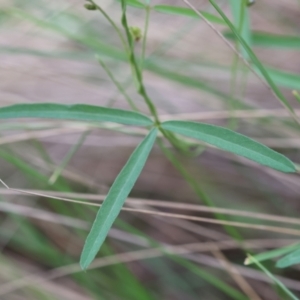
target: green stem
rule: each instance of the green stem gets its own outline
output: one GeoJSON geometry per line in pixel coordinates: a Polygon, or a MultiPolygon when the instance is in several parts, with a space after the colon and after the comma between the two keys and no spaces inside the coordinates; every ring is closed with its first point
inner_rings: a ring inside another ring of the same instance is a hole
{"type": "Polygon", "coordinates": [[[235,107],[234,104],[233,98],[235,93],[237,81],[237,71],[239,59],[237,55],[234,55],[234,57],[231,70],[231,74],[230,91],[229,103],[230,117],[228,121],[228,127],[232,130],[234,130],[237,126],[237,120],[233,115],[235,107]]]}
{"type": "Polygon", "coordinates": [[[51,176],[48,182],[49,184],[53,185],[57,180],[71,159],[78,150],[81,147],[89,133],[91,132],[89,131],[85,131],[80,137],[77,143],[73,145],[63,159],[62,163],[57,167],[51,176]]]}
{"type": "Polygon", "coordinates": [[[154,105],[148,95],[146,91],[145,87],[143,83],[143,79],[142,74],[138,66],[134,52],[134,46],[131,34],[129,28],[126,15],[126,0],[121,0],[122,10],[122,24],[125,30],[127,39],[129,46],[129,60],[134,70],[138,84],[138,89],[137,87],[138,92],[144,99],[151,113],[154,118],[157,125],[161,124],[160,123],[156,109],[154,105]]]}
{"type": "Polygon", "coordinates": [[[127,94],[121,84],[117,81],[112,73],[103,61],[97,55],[97,59],[100,64],[106,72],[109,77],[113,82],[115,84],[119,91],[124,97],[127,101],[130,107],[135,111],[139,111],[137,107],[132,100],[127,94]]]}
{"type": "Polygon", "coordinates": [[[188,151],[187,147],[185,147],[185,145],[181,143],[181,141],[177,139],[175,135],[171,132],[165,130],[161,128],[159,128],[164,137],[177,149],[178,149],[182,152],[186,154],[188,151]]]}
{"type": "Polygon", "coordinates": [[[141,64],[141,70],[143,70],[143,64],[145,59],[146,49],[147,37],[149,24],[149,20],[150,16],[151,8],[152,7],[148,6],[146,8],[146,14],[144,30],[144,34],[142,46],[141,64]]]}
{"type": "MultiPolygon", "coordinates": [[[[232,116],[232,112],[234,112],[234,104],[232,100],[233,96],[234,98],[234,93],[236,89],[237,79],[237,70],[239,59],[238,55],[235,53],[234,55],[231,72],[232,76],[231,75],[230,92],[229,109],[231,114],[230,115],[229,121],[228,123],[228,127],[233,130],[237,127],[237,119],[232,116]]],[[[244,22],[243,21],[245,13],[246,5],[246,0],[239,0],[242,2],[240,6],[239,18],[238,23],[238,31],[241,36],[242,34],[243,26],[244,22]]],[[[235,43],[235,47],[238,52],[240,47],[238,40],[236,40],[235,43]]]]}
{"type": "MultiPolygon", "coordinates": [[[[179,172],[180,172],[182,176],[191,187],[199,198],[208,206],[211,207],[215,207],[214,203],[207,195],[199,186],[199,184],[188,171],[184,166],[184,165],[179,162],[169,149],[166,148],[163,144],[160,139],[157,139],[157,142],[162,151],[166,157],[179,172]]],[[[232,238],[238,241],[242,241],[242,238],[238,232],[235,228],[227,225],[225,225],[224,228],[232,238]]],[[[217,219],[222,220],[229,220],[224,215],[217,213],[215,214],[214,214],[217,219]]]]}
{"type": "Polygon", "coordinates": [[[120,39],[126,52],[128,53],[129,51],[126,41],[120,29],[116,24],[104,10],[92,0],[86,0],[92,3],[103,15],[107,20],[113,27],[119,36],[120,39]]]}
{"type": "Polygon", "coordinates": [[[189,145],[188,145],[180,140],[172,133],[167,133],[159,127],[160,123],[156,108],[147,93],[143,81],[143,75],[137,63],[134,51],[134,43],[129,28],[126,15],[126,0],[121,0],[122,10],[122,24],[124,28],[129,46],[130,55],[129,59],[136,76],[138,86],[137,89],[138,93],[143,97],[154,119],[156,125],[162,133],[170,142],[173,146],[185,153],[188,153],[189,149],[189,145]]]}

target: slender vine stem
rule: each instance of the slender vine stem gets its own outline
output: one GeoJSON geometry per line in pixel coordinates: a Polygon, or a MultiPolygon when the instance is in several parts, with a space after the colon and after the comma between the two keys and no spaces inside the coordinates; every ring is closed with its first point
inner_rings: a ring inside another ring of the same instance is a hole
{"type": "MultiPolygon", "coordinates": [[[[229,108],[232,113],[234,110],[234,104],[232,100],[233,97],[236,89],[238,68],[239,58],[238,56],[235,52],[234,55],[231,70],[230,94],[229,103],[229,108]]],[[[239,12],[239,19],[237,23],[238,27],[238,31],[240,35],[242,35],[244,22],[243,22],[245,15],[246,4],[246,0],[241,0],[241,2],[239,12]]],[[[236,118],[231,114],[231,116],[228,121],[228,125],[232,130],[236,128],[238,122],[236,118]]],[[[236,39],[235,46],[235,47],[238,53],[240,50],[240,45],[238,41],[236,39]]]]}
{"type": "Polygon", "coordinates": [[[123,35],[122,31],[120,29],[116,24],[104,10],[92,0],[86,0],[88,1],[94,5],[97,9],[99,11],[100,11],[107,20],[110,23],[117,33],[119,37],[126,52],[129,53],[129,50],[124,36],[123,35]]]}
{"type": "Polygon", "coordinates": [[[143,68],[143,64],[145,59],[146,49],[147,37],[149,25],[149,21],[150,17],[151,8],[152,7],[148,6],[146,8],[146,15],[145,20],[144,33],[142,45],[142,50],[141,61],[140,66],[141,64],[141,71],[143,68]]]}
{"type": "Polygon", "coordinates": [[[125,0],[121,0],[122,12],[122,24],[126,33],[127,40],[129,45],[129,59],[135,73],[138,85],[138,92],[144,99],[151,113],[154,118],[156,124],[159,125],[160,123],[156,108],[149,97],[146,91],[145,87],[143,83],[143,79],[141,70],[140,70],[135,56],[134,49],[134,45],[132,37],[129,28],[126,15],[126,2],[125,0]]]}
{"type": "Polygon", "coordinates": [[[87,136],[88,136],[90,132],[89,130],[82,133],[82,134],[76,143],[72,146],[67,154],[66,154],[61,163],[54,171],[50,178],[49,179],[48,183],[52,185],[55,183],[60,176],[67,165],[72,158],[82,145],[84,142],[87,136]]]}
{"type": "MultiPolygon", "coordinates": [[[[126,13],[126,0],[121,0],[122,13],[122,17],[121,21],[126,34],[127,43],[122,33],[118,27],[112,19],[108,15],[105,11],[92,0],[87,0],[91,3],[101,12],[113,27],[118,34],[125,49],[128,55],[129,61],[135,78],[137,82],[137,89],[138,93],[142,96],[148,106],[149,110],[153,117],[156,125],[162,133],[176,149],[180,150],[184,154],[190,154],[190,146],[193,144],[182,141],[175,136],[172,132],[168,132],[159,127],[160,122],[156,108],[152,101],[148,95],[145,87],[143,82],[142,65],[144,61],[146,49],[146,44],[150,13],[151,7],[147,6],[146,12],[145,31],[143,40],[142,53],[141,65],[139,67],[134,51],[134,42],[128,25],[126,13]]],[[[133,110],[138,111],[139,110],[125,92],[122,86],[117,81],[102,60],[98,58],[99,62],[120,92],[126,99],[133,110]]]]}
{"type": "Polygon", "coordinates": [[[118,82],[112,73],[106,65],[101,59],[98,55],[97,58],[97,59],[99,63],[103,68],[106,72],[109,77],[118,89],[119,91],[124,97],[128,103],[131,108],[135,111],[139,111],[139,110],[132,100],[125,91],[121,84],[118,82]]]}
{"type": "MultiPolygon", "coordinates": [[[[157,142],[160,148],[165,156],[180,173],[182,176],[194,191],[197,196],[205,203],[208,207],[215,207],[215,205],[211,198],[207,195],[199,185],[199,184],[193,177],[180,161],[176,159],[176,158],[172,153],[172,152],[165,147],[160,139],[158,137],[157,142]]],[[[233,227],[229,226],[224,226],[229,235],[237,241],[242,241],[242,239],[240,235],[237,230],[233,227]]],[[[217,213],[216,212],[215,217],[220,220],[226,220],[226,217],[222,214],[217,213]]]]}

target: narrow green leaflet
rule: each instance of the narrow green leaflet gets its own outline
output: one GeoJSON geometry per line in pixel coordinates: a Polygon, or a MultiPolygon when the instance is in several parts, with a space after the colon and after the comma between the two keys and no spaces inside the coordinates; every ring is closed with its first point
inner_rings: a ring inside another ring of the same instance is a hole
{"type": "Polygon", "coordinates": [[[157,134],[157,129],[154,128],[135,150],[115,180],[109,191],[107,196],[98,212],[89,234],[87,238],[81,255],[80,262],[82,269],[86,269],[94,259],[105,239],[113,223],[117,217],[126,199],[140,174],[144,166],[155,141],[157,134]]]}
{"type": "Polygon", "coordinates": [[[222,127],[208,124],[183,121],[168,121],[161,124],[161,128],[203,141],[216,147],[247,158],[259,163],[283,172],[295,172],[296,170],[294,165],[288,158],[257,142],[243,135],[222,127]]]}
{"type": "MultiPolygon", "coordinates": [[[[196,12],[189,8],[181,7],[177,6],[161,5],[157,5],[152,8],[156,11],[163,13],[179,15],[196,18],[199,18],[199,16],[196,12]]],[[[219,17],[209,13],[201,11],[201,12],[205,18],[211,22],[220,24],[224,25],[226,24],[223,20],[223,19],[219,17]]]]}
{"type": "Polygon", "coordinates": [[[153,123],[151,119],[144,115],[137,112],[104,107],[81,104],[71,105],[67,105],[51,103],[39,103],[35,104],[17,104],[0,108],[0,119],[19,118],[38,118],[61,119],[65,119],[81,121],[101,122],[105,121],[119,123],[127,125],[146,126],[151,126],[153,123]]]}
{"type": "Polygon", "coordinates": [[[290,245],[282,248],[276,249],[258,254],[253,256],[247,258],[244,263],[245,265],[249,265],[255,262],[253,261],[255,260],[251,260],[251,257],[253,257],[256,261],[260,262],[274,258],[284,255],[293,251],[299,247],[300,247],[300,244],[298,243],[296,244],[290,245]]]}
{"type": "MultiPolygon", "coordinates": [[[[298,249],[293,252],[289,254],[277,261],[276,266],[276,267],[281,268],[285,268],[296,264],[300,264],[300,249],[299,249],[298,249]]],[[[299,244],[298,243],[298,248],[299,248],[299,244]]]]}

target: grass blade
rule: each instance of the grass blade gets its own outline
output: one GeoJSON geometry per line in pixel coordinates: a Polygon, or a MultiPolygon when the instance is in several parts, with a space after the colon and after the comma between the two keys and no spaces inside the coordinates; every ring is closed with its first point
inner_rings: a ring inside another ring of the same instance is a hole
{"type": "Polygon", "coordinates": [[[99,55],[101,54],[116,59],[124,61],[127,59],[127,54],[119,48],[111,46],[106,43],[103,43],[100,41],[98,36],[92,34],[80,35],[77,32],[76,34],[59,25],[58,23],[50,20],[45,20],[34,16],[24,11],[17,9],[11,8],[3,11],[9,15],[19,19],[25,20],[39,27],[40,28],[48,30],[56,33],[59,35],[81,44],[91,49],[99,55]]]}
{"type": "MultiPolygon", "coordinates": [[[[199,17],[192,9],[183,7],[176,6],[162,5],[157,5],[152,8],[155,10],[155,11],[168,14],[172,14],[190,17],[195,18],[199,18],[199,17]]],[[[219,18],[219,17],[209,13],[201,11],[203,12],[201,12],[205,17],[205,18],[211,22],[224,25],[227,24],[222,20],[224,19],[219,18]]]]}
{"type": "MultiPolygon", "coordinates": [[[[230,0],[230,4],[232,13],[234,18],[234,23],[238,31],[243,38],[247,43],[250,47],[252,43],[251,31],[250,26],[250,20],[249,16],[248,7],[246,6],[246,2],[243,0],[235,1],[237,0],[230,0]]],[[[244,49],[243,50],[243,54],[245,58],[248,58],[248,56],[244,49]]]]}
{"type": "Polygon", "coordinates": [[[221,280],[216,276],[213,273],[207,272],[207,270],[200,268],[198,265],[191,262],[186,259],[181,258],[174,255],[169,255],[169,257],[175,261],[180,265],[185,267],[186,269],[195,274],[212,285],[232,299],[239,300],[247,300],[248,298],[239,291],[228,284],[227,285],[226,281],[221,280]]]}
{"type": "Polygon", "coordinates": [[[251,49],[248,44],[240,34],[233,24],[230,21],[219,6],[218,6],[214,0],[208,0],[217,11],[226,23],[236,38],[242,46],[254,65],[257,71],[265,80],[274,94],[282,104],[282,105],[290,111],[294,119],[298,122],[298,120],[294,113],[293,109],[287,100],[276,85],[275,84],[272,79],[263,65],[252,50],[251,49]]]}
{"type": "Polygon", "coordinates": [[[72,145],[70,149],[64,157],[61,163],[60,164],[54,171],[50,177],[48,183],[52,185],[53,184],[54,184],[61,175],[63,171],[66,167],[72,158],[80,148],[83,144],[90,131],[87,131],[83,132],[77,142],[73,145],[72,145]]]}
{"type": "MultiPolygon", "coordinates": [[[[254,31],[252,33],[252,42],[253,46],[265,47],[270,48],[291,49],[299,49],[300,47],[300,37],[298,36],[292,36],[273,34],[264,32],[254,31]]],[[[225,32],[224,35],[227,39],[234,40],[235,38],[234,34],[231,32],[225,32]]]]}
{"type": "MultiPolygon", "coordinates": [[[[276,249],[269,251],[261,253],[257,255],[252,256],[255,260],[260,262],[274,258],[278,257],[279,256],[284,255],[291,252],[300,246],[300,244],[298,243],[296,244],[287,246],[282,248],[276,249]]],[[[251,260],[251,257],[249,257],[245,260],[244,264],[247,265],[254,263],[254,260],[251,260]]]]}
{"type": "Polygon", "coordinates": [[[113,223],[117,217],[125,201],[142,170],[155,141],[158,129],[154,128],[135,150],[117,177],[110,189],[107,196],[98,212],[90,232],[87,238],[81,255],[80,264],[82,269],[86,269],[95,257],[106,237],[113,223]]]}
{"type": "Polygon", "coordinates": [[[145,68],[151,72],[176,83],[182,84],[184,86],[191,87],[197,89],[202,90],[215,96],[223,100],[229,101],[230,100],[234,102],[235,104],[242,105],[243,103],[239,100],[231,97],[221,92],[215,88],[210,86],[202,81],[198,79],[178,73],[178,70],[168,69],[164,66],[165,67],[162,67],[157,64],[151,63],[153,62],[148,62],[145,67],[145,68]]]}
{"type": "Polygon", "coordinates": [[[250,260],[254,262],[267,276],[273,280],[275,284],[283,290],[289,297],[289,299],[298,300],[300,299],[294,295],[282,282],[278,279],[268,270],[259,262],[253,257],[250,255],[248,255],[249,259],[250,260]]]}
{"type": "Polygon", "coordinates": [[[137,112],[123,110],[98,106],[87,105],[83,104],[67,105],[51,103],[39,103],[35,104],[17,104],[0,108],[0,119],[21,118],[38,118],[61,119],[65,119],[81,121],[104,122],[102,121],[119,123],[127,125],[150,126],[153,124],[152,120],[145,115],[137,112]]]}
{"type": "Polygon", "coordinates": [[[298,245],[298,249],[289,254],[277,261],[276,266],[276,267],[281,268],[285,268],[293,265],[298,264],[300,263],[300,254],[299,243],[298,245]]]}
{"type": "Polygon", "coordinates": [[[216,147],[247,158],[259,163],[283,172],[295,172],[296,170],[294,165],[288,158],[257,142],[243,135],[222,127],[203,123],[199,123],[182,121],[168,121],[161,124],[161,128],[193,138],[198,139],[212,145],[216,146],[216,147]]]}
{"type": "Polygon", "coordinates": [[[288,72],[282,70],[266,67],[266,69],[273,81],[276,82],[277,85],[280,85],[287,88],[294,89],[300,89],[300,78],[299,74],[288,72]]]}

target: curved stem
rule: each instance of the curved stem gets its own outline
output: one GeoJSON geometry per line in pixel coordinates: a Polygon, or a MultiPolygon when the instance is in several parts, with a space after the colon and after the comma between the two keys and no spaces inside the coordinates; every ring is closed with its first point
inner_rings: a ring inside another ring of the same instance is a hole
{"type": "Polygon", "coordinates": [[[119,91],[124,97],[128,103],[132,110],[136,111],[140,111],[139,110],[133,101],[128,95],[125,91],[121,84],[117,81],[113,74],[102,60],[97,55],[97,59],[99,63],[103,68],[106,72],[109,77],[118,89],[119,91]]]}
{"type": "Polygon", "coordinates": [[[110,23],[117,33],[119,37],[126,52],[128,53],[129,51],[126,41],[120,29],[116,24],[104,10],[92,0],[87,0],[91,3],[100,11],[107,20],[110,23]]]}

